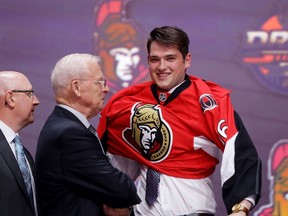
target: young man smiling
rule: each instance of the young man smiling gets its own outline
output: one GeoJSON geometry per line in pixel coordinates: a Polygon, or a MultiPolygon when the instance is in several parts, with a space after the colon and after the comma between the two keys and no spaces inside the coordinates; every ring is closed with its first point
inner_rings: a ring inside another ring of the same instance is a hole
{"type": "Polygon", "coordinates": [[[152,81],[130,87],[112,96],[102,113],[98,130],[103,143],[107,143],[109,152],[113,155],[112,160],[116,161],[119,168],[131,174],[140,173],[137,177],[138,193],[143,202],[133,208],[135,215],[156,216],[163,215],[168,216],[173,215],[216,215],[216,203],[211,181],[211,177],[222,157],[221,174],[223,197],[228,214],[236,216],[247,215],[249,211],[259,201],[261,189],[261,162],[257,152],[238,114],[234,109],[230,99],[230,91],[212,82],[206,81],[186,73],[191,61],[191,55],[189,51],[189,39],[186,33],[177,27],[163,26],[152,30],[147,43],[149,69],[152,81]],[[157,178],[158,186],[154,196],[150,197],[150,176],[157,178]],[[131,166],[119,161],[129,159],[131,166]],[[140,165],[136,166],[130,159],[135,161],[140,165]]]}

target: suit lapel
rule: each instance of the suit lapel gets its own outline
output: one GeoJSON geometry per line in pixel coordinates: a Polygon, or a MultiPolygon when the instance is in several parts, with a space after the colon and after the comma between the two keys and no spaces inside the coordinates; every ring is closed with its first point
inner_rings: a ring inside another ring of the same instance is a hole
{"type": "MultiPolygon", "coordinates": [[[[71,120],[72,121],[73,121],[83,126],[83,129],[88,130],[86,127],[74,114],[67,110],[62,107],[58,106],[55,106],[54,110],[52,114],[53,115],[59,117],[63,117],[71,120]]],[[[95,136],[97,140],[98,143],[102,149],[105,156],[107,150],[107,146],[102,144],[98,137],[96,136],[95,136]]]]}
{"type": "Polygon", "coordinates": [[[28,200],[28,195],[23,178],[19,167],[15,157],[9,145],[9,144],[5,138],[4,135],[0,129],[0,153],[5,161],[7,165],[10,169],[15,178],[16,181],[21,189],[26,195],[26,196],[28,200]]]}

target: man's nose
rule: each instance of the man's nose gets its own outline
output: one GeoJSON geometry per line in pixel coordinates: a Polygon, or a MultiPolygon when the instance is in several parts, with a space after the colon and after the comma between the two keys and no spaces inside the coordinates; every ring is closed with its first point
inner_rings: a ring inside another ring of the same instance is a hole
{"type": "Polygon", "coordinates": [[[166,66],[167,68],[166,63],[164,59],[161,59],[159,65],[159,69],[162,70],[166,68],[166,66]]]}

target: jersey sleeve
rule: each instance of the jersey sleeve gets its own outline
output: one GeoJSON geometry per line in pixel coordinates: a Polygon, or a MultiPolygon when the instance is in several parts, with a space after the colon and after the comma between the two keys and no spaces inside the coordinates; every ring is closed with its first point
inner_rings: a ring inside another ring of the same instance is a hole
{"type": "Polygon", "coordinates": [[[221,166],[221,173],[222,195],[228,213],[231,213],[231,209],[233,205],[240,202],[244,199],[254,195],[256,205],[259,200],[261,192],[261,161],[254,144],[249,135],[240,117],[233,107],[230,97],[230,91],[227,90],[211,82],[206,82],[210,89],[203,88],[207,94],[205,95],[206,103],[202,102],[205,105],[203,111],[208,125],[213,138],[213,142],[223,151],[221,166]]]}
{"type": "Polygon", "coordinates": [[[235,124],[237,131],[231,139],[227,141],[224,152],[222,160],[221,169],[222,193],[223,199],[228,213],[231,213],[231,209],[233,205],[240,202],[244,199],[252,195],[255,196],[255,204],[257,204],[259,200],[261,193],[261,161],[259,157],[256,149],[238,113],[234,110],[234,116],[235,124]]]}

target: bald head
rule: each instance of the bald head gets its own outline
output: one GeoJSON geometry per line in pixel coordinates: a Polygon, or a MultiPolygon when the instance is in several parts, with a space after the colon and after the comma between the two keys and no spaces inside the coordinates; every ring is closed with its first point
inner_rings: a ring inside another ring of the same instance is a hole
{"type": "Polygon", "coordinates": [[[21,83],[25,82],[29,82],[29,81],[26,76],[19,72],[15,71],[0,71],[0,93],[1,95],[5,92],[10,89],[17,89],[20,85],[21,87],[21,83]]]}
{"type": "Polygon", "coordinates": [[[19,72],[15,71],[0,71],[0,120],[10,127],[15,132],[17,132],[27,125],[34,121],[33,113],[35,108],[39,103],[38,99],[35,95],[31,84],[27,77],[23,74],[19,72]]]}

